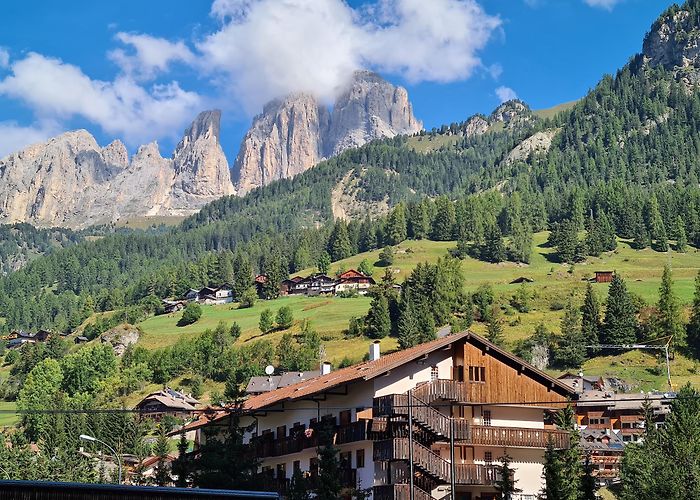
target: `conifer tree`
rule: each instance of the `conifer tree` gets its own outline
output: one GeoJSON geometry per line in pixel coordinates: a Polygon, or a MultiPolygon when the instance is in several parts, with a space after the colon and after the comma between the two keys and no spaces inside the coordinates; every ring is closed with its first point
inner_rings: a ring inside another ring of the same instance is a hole
{"type": "Polygon", "coordinates": [[[597,257],[601,254],[603,250],[601,241],[599,228],[596,220],[592,217],[593,216],[589,217],[586,229],[587,229],[586,240],[586,247],[589,255],[597,257]]]}
{"type": "Polygon", "coordinates": [[[598,233],[601,243],[601,247],[603,251],[614,251],[617,247],[617,241],[615,229],[605,212],[601,212],[597,221],[598,233]]]}
{"type": "Polygon", "coordinates": [[[640,250],[649,247],[651,243],[649,233],[644,225],[641,221],[634,225],[633,232],[633,241],[632,246],[636,249],[640,250]]]}
{"type": "Polygon", "coordinates": [[[333,261],[341,260],[350,257],[352,254],[352,248],[348,233],[347,224],[342,219],[338,219],[335,224],[329,238],[327,251],[333,261]]]}
{"type": "Polygon", "coordinates": [[[389,306],[388,301],[385,295],[379,294],[373,298],[371,305],[365,320],[365,331],[369,338],[380,339],[389,335],[391,331],[391,321],[389,311],[389,306]]]}
{"type": "Polygon", "coordinates": [[[636,336],[637,321],[635,308],[624,281],[616,272],[610,285],[606,307],[604,323],[601,332],[601,341],[605,344],[621,345],[634,343],[636,336]]]}
{"type": "Polygon", "coordinates": [[[261,288],[261,295],[263,299],[274,299],[280,296],[280,286],[282,282],[289,277],[288,268],[287,264],[279,249],[273,249],[264,255],[262,266],[262,273],[267,277],[261,288]]]}
{"type": "Polygon", "coordinates": [[[360,252],[365,252],[377,248],[377,239],[376,230],[368,213],[360,226],[358,238],[358,247],[360,252]]]}
{"type": "Polygon", "coordinates": [[[239,301],[245,292],[247,290],[253,286],[253,272],[251,264],[246,255],[239,251],[235,255],[232,266],[233,272],[232,293],[235,300],[239,301]]]}
{"type": "Polygon", "coordinates": [[[503,331],[503,323],[498,308],[494,307],[494,310],[490,314],[487,321],[487,330],[486,337],[489,341],[498,346],[503,347],[505,343],[505,337],[503,331]]]}
{"type": "Polygon", "coordinates": [[[300,468],[295,468],[293,472],[287,497],[290,500],[311,500],[311,491],[308,479],[305,477],[300,468]]]}
{"type": "Polygon", "coordinates": [[[401,303],[401,311],[398,324],[398,341],[400,349],[406,349],[414,346],[420,343],[420,326],[415,305],[410,290],[404,296],[401,303]]]}
{"type": "Polygon", "coordinates": [[[158,435],[153,450],[154,454],[158,459],[155,469],[154,480],[157,486],[166,486],[170,484],[172,480],[167,462],[169,451],[169,441],[165,427],[162,423],[158,427],[158,435]]]}
{"type": "Polygon", "coordinates": [[[700,356],[700,272],[697,273],[695,280],[695,284],[694,295],[690,317],[689,323],[686,328],[687,334],[687,343],[691,350],[694,351],[697,356],[700,356]]]}
{"type": "Polygon", "coordinates": [[[585,356],[586,352],[584,340],[579,325],[579,311],[570,301],[561,322],[561,335],[559,339],[558,346],[554,354],[554,361],[560,366],[566,368],[575,368],[580,367],[585,360],[585,356]]]}
{"type": "Polygon", "coordinates": [[[581,331],[584,342],[588,345],[595,345],[600,343],[600,331],[601,327],[600,310],[600,306],[597,295],[590,281],[587,285],[584,301],[581,307],[581,331]]]}
{"type": "Polygon", "coordinates": [[[408,237],[418,240],[427,238],[430,231],[430,221],[425,200],[422,202],[413,204],[410,209],[407,224],[408,237]]]}
{"type": "Polygon", "coordinates": [[[676,250],[681,253],[685,253],[687,249],[688,240],[685,228],[685,224],[680,216],[678,216],[676,222],[676,250]]]}
{"type": "Polygon", "coordinates": [[[331,259],[328,253],[324,251],[320,255],[317,262],[317,269],[319,273],[323,274],[327,274],[329,270],[331,263],[331,259]]]}
{"type": "Polygon", "coordinates": [[[439,196],[435,202],[435,215],[432,224],[432,229],[431,238],[436,241],[449,241],[453,239],[455,222],[455,209],[453,204],[447,196],[439,196]]]}
{"type": "Polygon", "coordinates": [[[401,203],[396,206],[387,219],[385,230],[385,236],[386,242],[390,245],[397,245],[406,239],[407,235],[407,226],[405,214],[405,206],[401,203]]]}
{"type": "Polygon", "coordinates": [[[259,321],[259,327],[260,331],[264,334],[271,332],[274,326],[274,317],[272,312],[269,308],[265,308],[261,313],[259,321]]]}
{"type": "Polygon", "coordinates": [[[661,284],[659,290],[659,300],[657,306],[657,310],[656,327],[658,336],[673,336],[676,344],[681,346],[685,346],[685,330],[683,326],[680,311],[680,306],[673,290],[672,272],[670,267],[667,263],[664,268],[661,284]]]}
{"type": "Polygon", "coordinates": [[[495,485],[498,500],[513,500],[514,495],[522,491],[515,486],[518,480],[514,479],[515,468],[511,467],[512,462],[512,458],[505,450],[503,456],[499,458],[501,463],[497,466],[498,476],[495,485]]]}
{"type": "Polygon", "coordinates": [[[501,231],[498,225],[492,222],[485,227],[484,236],[484,243],[481,249],[481,258],[488,262],[496,263],[503,262],[506,257],[506,252],[501,231]]]}
{"type": "Polygon", "coordinates": [[[584,473],[581,483],[581,493],[580,500],[598,500],[597,489],[597,478],[593,475],[594,465],[591,460],[591,457],[588,453],[585,458],[583,467],[584,473]]]}
{"type": "Polygon", "coordinates": [[[532,231],[530,225],[519,220],[515,220],[513,224],[511,234],[509,249],[510,259],[515,262],[529,263],[532,251],[532,231]]]}
{"type": "Polygon", "coordinates": [[[319,460],[319,478],[315,497],[319,500],[336,500],[340,497],[340,493],[342,486],[340,480],[341,476],[340,463],[338,459],[339,449],[333,445],[334,430],[332,425],[328,425],[320,430],[319,441],[320,445],[317,451],[319,460]]]}

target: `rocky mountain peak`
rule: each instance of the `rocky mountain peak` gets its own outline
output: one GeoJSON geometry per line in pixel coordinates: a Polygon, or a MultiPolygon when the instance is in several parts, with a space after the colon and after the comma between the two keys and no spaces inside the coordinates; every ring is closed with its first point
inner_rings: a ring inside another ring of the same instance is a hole
{"type": "Polygon", "coordinates": [[[220,130],[221,110],[209,110],[200,113],[185,132],[181,146],[184,141],[193,142],[201,138],[207,139],[212,138],[218,143],[220,140],[220,130]]]}
{"type": "Polygon", "coordinates": [[[102,149],[91,134],[84,130],[67,132],[40,144],[35,144],[0,160],[0,223],[29,222],[38,226],[64,226],[78,228],[93,224],[112,222],[125,217],[167,215],[190,215],[205,204],[222,196],[234,193],[227,161],[219,143],[220,111],[207,111],[199,115],[188,129],[171,159],[162,157],[157,142],[140,146],[131,159],[124,144],[117,139],[102,149]]]}
{"type": "Polygon", "coordinates": [[[652,26],[643,43],[643,55],[646,62],[652,66],[661,66],[668,70],[675,72],[678,77],[689,85],[700,83],[700,27],[698,23],[698,15],[700,15],[700,2],[694,0],[685,3],[681,8],[675,5],[667,10],[652,26]]]}
{"type": "Polygon", "coordinates": [[[294,176],[310,168],[325,158],[335,155],[349,148],[360,146],[374,139],[418,132],[423,126],[415,117],[406,90],[388,83],[375,73],[367,71],[358,71],[330,109],[308,93],[295,93],[268,103],[261,114],[255,117],[253,124],[244,138],[234,168],[236,183],[240,194],[278,179],[294,176]]]}
{"type": "Polygon", "coordinates": [[[505,102],[498,106],[492,113],[490,117],[490,122],[502,122],[507,126],[511,124],[521,123],[525,121],[529,121],[532,117],[532,112],[527,104],[517,99],[513,99],[505,102]]]}

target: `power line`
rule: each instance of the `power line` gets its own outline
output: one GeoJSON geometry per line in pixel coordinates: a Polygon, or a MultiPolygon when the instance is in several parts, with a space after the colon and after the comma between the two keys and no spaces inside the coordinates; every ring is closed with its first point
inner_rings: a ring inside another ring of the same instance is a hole
{"type": "MultiPolygon", "coordinates": [[[[458,406],[503,406],[512,405],[527,406],[536,405],[559,406],[574,405],[578,403],[593,404],[609,404],[617,402],[631,402],[658,401],[667,403],[676,400],[693,400],[700,399],[700,395],[694,395],[682,396],[674,394],[664,393],[663,397],[650,398],[644,397],[617,399],[613,398],[590,399],[555,402],[549,401],[527,401],[477,402],[458,405],[452,404],[435,404],[430,406],[434,408],[458,406]]],[[[0,414],[32,415],[37,414],[136,414],[147,415],[152,414],[183,413],[182,409],[168,409],[156,412],[137,409],[26,409],[19,410],[0,409],[0,414]]],[[[288,408],[251,410],[234,408],[208,408],[189,410],[188,413],[207,414],[226,413],[244,415],[251,415],[260,411],[271,413],[282,413],[290,411],[310,411],[317,412],[320,407],[303,407],[299,408],[288,408]]],[[[334,410],[341,411],[355,409],[359,406],[321,406],[320,410],[334,410]]],[[[422,408],[423,405],[394,404],[394,408],[422,408]]]]}

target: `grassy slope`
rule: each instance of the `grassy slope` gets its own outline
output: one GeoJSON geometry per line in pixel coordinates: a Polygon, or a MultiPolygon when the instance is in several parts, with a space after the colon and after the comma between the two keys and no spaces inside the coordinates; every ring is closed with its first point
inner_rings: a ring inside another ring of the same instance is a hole
{"type": "Polygon", "coordinates": [[[14,402],[10,402],[0,401],[0,410],[3,410],[0,413],[0,430],[5,427],[14,426],[19,420],[18,415],[11,413],[6,413],[7,410],[16,410],[16,405],[14,402]]]}
{"type": "MultiPolygon", "coordinates": [[[[694,278],[700,267],[700,254],[694,249],[685,254],[674,253],[664,254],[650,250],[636,251],[622,240],[617,251],[575,266],[573,273],[569,273],[569,267],[552,261],[552,250],[543,246],[548,233],[537,233],[534,239],[534,251],[531,264],[525,267],[511,263],[489,264],[468,258],[463,261],[466,290],[473,291],[481,284],[490,283],[504,304],[519,286],[508,283],[521,275],[536,280],[528,286],[533,296],[531,313],[523,314],[509,311],[505,318],[505,332],[510,344],[531,335],[537,324],[544,322],[552,331],[558,331],[563,311],[551,308],[554,302],[564,303],[572,296],[580,302],[586,289],[584,278],[592,276],[595,270],[615,270],[625,277],[630,289],[650,303],[656,302],[663,264],[670,261],[674,269],[675,291],[683,303],[688,304],[692,299],[694,278]]],[[[238,321],[244,332],[240,342],[261,339],[277,342],[282,333],[276,332],[262,336],[257,327],[260,312],[267,306],[274,311],[285,304],[293,308],[296,321],[307,317],[322,335],[328,359],[337,361],[346,356],[359,360],[367,350],[368,339],[343,340],[342,332],[350,317],[363,315],[369,304],[368,298],[347,299],[316,297],[287,297],[269,302],[259,301],[253,309],[238,310],[230,305],[205,307],[202,319],[194,325],[182,328],[175,326],[180,314],[152,318],[140,324],[144,334],[141,344],[150,349],[174,343],[182,335],[191,337],[215,326],[221,320],[227,322],[238,321]]],[[[588,362],[584,368],[585,373],[617,376],[630,380],[637,380],[644,389],[665,388],[665,375],[655,373],[657,363],[655,355],[633,352],[610,358],[598,358],[588,362]]],[[[397,282],[401,282],[419,262],[436,260],[454,246],[454,242],[408,241],[398,246],[394,266],[397,282]]],[[[700,386],[700,377],[692,372],[699,371],[695,363],[678,355],[671,366],[675,386],[687,380],[700,386]]],[[[379,251],[361,254],[333,264],[330,270],[356,268],[364,258],[375,264],[379,251]]],[[[595,284],[598,294],[603,301],[607,293],[607,284],[595,284]]],[[[395,346],[394,339],[385,339],[383,347],[385,351],[395,346]]],[[[381,277],[385,269],[375,266],[374,277],[381,277]]],[[[473,330],[484,332],[484,325],[475,324],[473,330]]],[[[316,270],[308,269],[298,274],[306,275],[316,270]]],[[[298,323],[292,330],[298,330],[298,323]]]]}

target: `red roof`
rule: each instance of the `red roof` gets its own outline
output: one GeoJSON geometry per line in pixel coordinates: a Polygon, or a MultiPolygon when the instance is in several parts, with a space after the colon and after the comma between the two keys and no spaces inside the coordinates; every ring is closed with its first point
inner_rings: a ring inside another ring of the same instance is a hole
{"type": "Polygon", "coordinates": [[[346,271],[339,275],[340,280],[341,279],[360,278],[367,278],[368,276],[354,269],[351,269],[346,271]]]}

